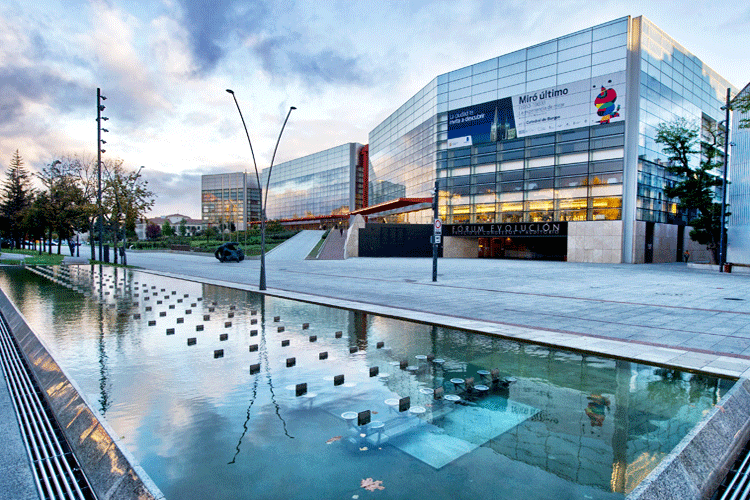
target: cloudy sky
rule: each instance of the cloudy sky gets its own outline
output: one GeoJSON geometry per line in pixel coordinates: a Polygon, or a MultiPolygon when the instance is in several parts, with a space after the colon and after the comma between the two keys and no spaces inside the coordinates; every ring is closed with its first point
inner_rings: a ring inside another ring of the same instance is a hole
{"type": "Polygon", "coordinates": [[[296,106],[280,144],[277,163],[348,142],[368,143],[368,132],[438,74],[620,17],[644,15],[739,88],[750,80],[750,4],[730,1],[614,0],[600,3],[587,0],[527,1],[409,1],[127,0],[26,1],[0,0],[0,167],[6,169],[16,149],[33,171],[61,155],[96,155],[96,88],[107,97],[106,157],[123,159],[127,168],[145,167],[144,174],[158,198],[152,216],[178,212],[197,218],[200,214],[200,174],[252,170],[248,146],[235,105],[225,88],[234,89],[246,120],[260,169],[268,165],[279,129],[289,106],[296,106]]]}

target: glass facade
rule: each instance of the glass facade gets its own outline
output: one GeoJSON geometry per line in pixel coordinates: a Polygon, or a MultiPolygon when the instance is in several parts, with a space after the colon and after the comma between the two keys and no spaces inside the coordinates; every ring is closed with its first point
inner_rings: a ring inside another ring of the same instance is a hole
{"type": "Polygon", "coordinates": [[[201,180],[202,186],[201,196],[202,202],[202,219],[204,227],[212,226],[230,230],[233,224],[237,230],[244,230],[246,226],[245,216],[251,221],[260,220],[260,191],[254,174],[238,173],[225,173],[221,174],[203,175],[201,180]]]}
{"type": "MultiPolygon", "coordinates": [[[[729,175],[731,182],[728,187],[728,194],[727,201],[731,215],[728,220],[727,249],[727,261],[732,263],[750,265],[750,128],[740,128],[740,120],[750,120],[750,112],[742,112],[736,109],[733,114],[732,132],[730,138],[732,144],[729,175]]],[[[739,94],[745,96],[750,95],[750,84],[739,94]]]]}
{"type": "MultiPolygon", "coordinates": [[[[624,181],[627,176],[634,180],[627,200],[637,220],[677,223],[676,200],[667,200],[662,189],[674,180],[664,171],[661,149],[653,140],[657,124],[681,116],[698,120],[721,120],[722,97],[730,84],[644,18],[626,17],[438,76],[370,133],[370,200],[372,205],[401,197],[429,197],[436,178],[440,181],[440,215],[446,223],[474,223],[623,220],[624,181]]],[[[429,208],[415,213],[391,215],[393,221],[429,222],[432,217],[429,208]]]]}
{"type": "MultiPolygon", "coordinates": [[[[335,214],[348,214],[355,205],[353,189],[356,184],[356,169],[360,151],[363,145],[355,143],[349,143],[273,166],[268,192],[266,214],[268,219],[294,219],[335,214]]],[[[267,181],[268,169],[264,169],[261,182],[265,186],[267,181]]]]}
{"type": "Polygon", "coordinates": [[[654,143],[658,124],[683,117],[688,119],[697,125],[714,124],[724,119],[724,112],[720,109],[724,104],[727,88],[732,88],[735,95],[736,89],[723,78],[648,20],[641,17],[640,44],[640,84],[638,146],[638,190],[636,219],[646,221],[684,223],[686,218],[677,212],[677,200],[666,198],[664,188],[677,180],[664,169],[666,160],[661,145],[654,143]]]}

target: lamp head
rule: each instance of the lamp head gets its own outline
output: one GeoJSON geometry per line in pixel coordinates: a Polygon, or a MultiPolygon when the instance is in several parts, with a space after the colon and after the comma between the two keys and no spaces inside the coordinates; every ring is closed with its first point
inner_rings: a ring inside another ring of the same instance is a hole
{"type": "Polygon", "coordinates": [[[227,92],[231,94],[234,95],[234,91],[230,89],[226,89],[226,93],[227,92]]]}
{"type": "Polygon", "coordinates": [[[100,95],[100,99],[102,100],[106,100],[107,99],[104,95],[100,95]]]}
{"type": "Polygon", "coordinates": [[[291,106],[290,109],[292,110],[296,110],[297,108],[293,106],[291,106]]]}

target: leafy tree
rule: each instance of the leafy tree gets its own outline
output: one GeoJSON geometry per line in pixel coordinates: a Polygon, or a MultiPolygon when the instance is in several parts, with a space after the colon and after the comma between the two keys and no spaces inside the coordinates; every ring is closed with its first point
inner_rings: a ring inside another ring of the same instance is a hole
{"type": "Polygon", "coordinates": [[[174,229],[171,225],[169,220],[167,218],[162,226],[162,235],[166,237],[169,237],[174,236],[174,229]]]}
{"type": "MultiPolygon", "coordinates": [[[[735,98],[731,105],[733,110],[741,112],[746,113],[750,112],[750,89],[749,89],[742,93],[735,98]]],[[[750,118],[740,119],[739,128],[750,128],[750,118]]]]}
{"type": "MultiPolygon", "coordinates": [[[[678,208],[688,214],[688,223],[693,228],[690,232],[691,239],[705,246],[710,250],[714,262],[718,262],[718,255],[722,221],[721,204],[715,200],[715,188],[722,185],[722,178],[711,172],[723,165],[723,133],[718,130],[716,126],[708,125],[703,127],[702,136],[700,128],[683,118],[667,123],[658,124],[655,142],[663,145],[663,152],[668,155],[669,162],[666,169],[681,178],[680,182],[665,188],[665,194],[671,198],[679,198],[678,208]],[[694,167],[696,156],[699,163],[694,167]]],[[[729,216],[730,212],[725,212],[724,217],[729,216]]]]}
{"type": "Polygon", "coordinates": [[[184,218],[180,221],[179,228],[179,235],[183,237],[187,236],[187,226],[186,221],[184,218]]]}
{"type": "Polygon", "coordinates": [[[146,227],[145,232],[147,239],[152,240],[158,239],[161,235],[162,231],[160,226],[152,222],[148,222],[146,227]]]}
{"type": "Polygon", "coordinates": [[[45,220],[51,240],[52,230],[57,233],[60,243],[57,250],[60,255],[63,240],[70,240],[76,232],[88,229],[88,217],[93,208],[86,198],[79,182],[78,163],[69,161],[56,160],[44,167],[38,176],[45,188],[47,196],[46,212],[40,220],[45,220]]]}
{"type": "Polygon", "coordinates": [[[14,243],[16,248],[20,247],[21,241],[25,233],[25,229],[23,224],[26,213],[33,201],[35,193],[30,180],[30,176],[24,165],[23,161],[17,149],[11,160],[0,195],[0,228],[14,243]]]}
{"type": "MultiPolygon", "coordinates": [[[[121,228],[127,226],[128,220],[135,221],[148,211],[153,205],[155,200],[153,192],[148,189],[148,184],[141,176],[141,170],[130,172],[124,169],[122,160],[118,160],[107,163],[105,189],[103,195],[103,203],[114,237],[114,262],[117,263],[118,250],[117,251],[121,228]]],[[[122,264],[127,264],[126,250],[127,244],[127,237],[123,234],[122,253],[122,264]]]]}

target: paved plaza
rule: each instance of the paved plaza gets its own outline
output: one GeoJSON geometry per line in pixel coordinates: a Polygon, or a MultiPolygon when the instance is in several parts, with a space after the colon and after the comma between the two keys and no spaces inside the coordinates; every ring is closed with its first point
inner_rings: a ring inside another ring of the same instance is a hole
{"type": "MultiPolygon", "coordinates": [[[[267,293],[276,295],[500,335],[535,342],[733,376],[750,375],[750,323],[750,275],[688,268],[685,264],[622,265],[475,259],[439,259],[438,282],[432,282],[432,260],[428,258],[358,258],[334,261],[267,259],[267,293]]],[[[130,252],[128,263],[158,273],[257,291],[260,261],[251,258],[240,263],[220,263],[210,255],[164,252],[130,252]]]]}

